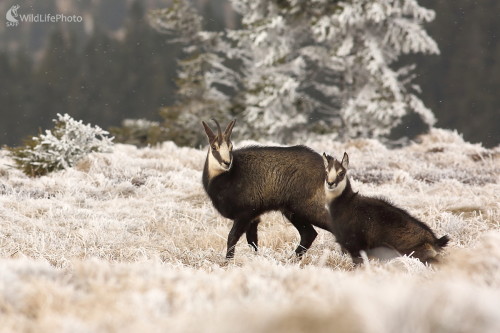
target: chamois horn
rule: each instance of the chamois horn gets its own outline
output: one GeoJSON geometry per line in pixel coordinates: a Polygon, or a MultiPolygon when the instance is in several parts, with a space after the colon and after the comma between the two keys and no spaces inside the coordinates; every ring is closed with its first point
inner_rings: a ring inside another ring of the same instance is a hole
{"type": "Polygon", "coordinates": [[[214,118],[211,119],[215,122],[215,123],[217,127],[218,133],[218,137],[217,135],[219,143],[223,142],[222,141],[223,136],[222,135],[222,131],[220,125],[216,119],[214,118]]]}

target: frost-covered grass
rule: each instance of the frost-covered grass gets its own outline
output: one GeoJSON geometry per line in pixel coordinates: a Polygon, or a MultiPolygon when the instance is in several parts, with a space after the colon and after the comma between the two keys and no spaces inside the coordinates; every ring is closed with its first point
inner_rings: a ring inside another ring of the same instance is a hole
{"type": "Polygon", "coordinates": [[[439,236],[447,234],[452,238],[441,265],[427,267],[412,258],[399,258],[383,263],[371,262],[355,269],[349,258],[341,254],[331,235],[322,231],[301,263],[289,259],[298,241],[298,233],[280,214],[272,213],[265,216],[259,228],[260,252],[255,255],[242,240],[237,244],[235,261],[224,261],[226,237],[231,223],[216,212],[203,191],[200,178],[206,152],[165,143],[161,147],[140,149],[126,145],[117,145],[112,154],[90,154],[71,169],[33,179],[8,166],[14,164],[5,151],[0,151],[0,331],[7,332],[391,332],[500,332],[500,149],[489,150],[465,142],[456,134],[442,130],[434,130],[417,143],[401,149],[390,150],[374,140],[355,140],[341,144],[325,138],[307,142],[312,148],[341,156],[344,150],[349,152],[354,189],[368,195],[384,196],[429,224],[439,236]]]}

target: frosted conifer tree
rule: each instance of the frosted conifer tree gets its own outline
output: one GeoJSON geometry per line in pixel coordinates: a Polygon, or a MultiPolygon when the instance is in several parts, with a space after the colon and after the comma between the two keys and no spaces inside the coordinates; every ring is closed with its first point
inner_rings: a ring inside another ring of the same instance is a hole
{"type": "Polygon", "coordinates": [[[56,126],[51,130],[46,130],[44,134],[34,137],[27,141],[25,146],[10,148],[10,154],[16,163],[17,166],[30,176],[41,176],[53,171],[60,170],[73,166],[76,162],[91,152],[110,152],[112,147],[112,142],[113,138],[108,137],[108,132],[103,130],[97,126],[92,127],[89,123],[85,125],[82,121],[77,121],[67,114],[57,114],[58,118],[53,120],[56,126]]]}
{"type": "Polygon", "coordinates": [[[202,19],[192,7],[188,0],[175,0],[169,8],[151,11],[149,18],[152,26],[159,31],[172,36],[169,40],[170,43],[179,43],[184,46],[182,59],[178,61],[179,67],[177,81],[176,103],[172,106],[163,108],[160,113],[165,120],[164,125],[169,132],[169,136],[180,145],[186,144],[197,145],[206,143],[205,135],[200,130],[200,123],[202,119],[218,118],[221,122],[226,122],[231,118],[228,111],[231,107],[230,101],[225,94],[221,92],[220,86],[233,87],[237,84],[233,78],[235,74],[224,63],[227,58],[219,52],[229,49],[221,33],[202,31],[202,19]]]}
{"type": "Polygon", "coordinates": [[[439,53],[437,45],[421,26],[434,18],[434,12],[419,6],[416,0],[360,0],[342,1],[320,0],[301,1],[297,0],[232,0],[235,9],[242,15],[244,29],[228,33],[238,43],[238,47],[246,50],[245,54],[244,85],[245,117],[262,134],[287,138],[305,126],[349,135],[375,137],[389,133],[392,128],[399,124],[404,115],[411,112],[419,114],[425,123],[432,125],[435,121],[434,116],[415,94],[419,88],[411,84],[411,66],[395,68],[394,63],[402,54],[417,53],[439,53]]]}
{"type": "Polygon", "coordinates": [[[344,1],[320,0],[231,0],[234,8],[242,17],[242,29],[228,30],[223,33],[210,33],[202,31],[200,21],[185,2],[176,1],[170,9],[158,13],[155,25],[178,32],[186,43],[186,54],[191,55],[181,62],[180,81],[180,100],[178,112],[188,113],[182,117],[193,117],[193,126],[198,129],[199,116],[229,118],[236,114],[239,119],[238,130],[246,132],[246,136],[265,137],[286,141],[306,132],[328,132],[351,137],[361,136],[376,137],[388,134],[407,113],[418,113],[426,124],[432,125],[435,121],[434,117],[417,96],[419,88],[412,84],[412,66],[396,67],[396,62],[403,54],[418,53],[439,53],[438,47],[421,26],[434,18],[434,12],[419,6],[416,0],[348,0],[344,1]],[[182,91],[187,87],[199,95],[189,95],[182,91]],[[227,64],[229,59],[236,65],[232,71],[227,64]]]}

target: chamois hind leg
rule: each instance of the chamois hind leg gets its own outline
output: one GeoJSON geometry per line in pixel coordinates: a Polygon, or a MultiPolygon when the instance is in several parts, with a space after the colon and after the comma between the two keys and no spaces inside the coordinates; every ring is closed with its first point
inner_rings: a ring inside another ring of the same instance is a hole
{"type": "Polygon", "coordinates": [[[284,214],[297,229],[300,235],[300,245],[296,248],[295,252],[298,258],[303,256],[312,244],[318,234],[311,224],[302,219],[294,213],[290,212],[285,212],[284,214]]]}
{"type": "Polygon", "coordinates": [[[234,257],[235,247],[238,241],[242,235],[248,228],[251,221],[252,220],[246,219],[235,219],[233,223],[233,225],[229,233],[227,243],[227,248],[226,259],[230,259],[234,257]]]}
{"type": "Polygon", "coordinates": [[[405,251],[405,254],[411,254],[411,256],[420,260],[421,262],[426,263],[432,263],[437,261],[436,258],[438,254],[436,250],[431,244],[426,242],[413,248],[408,251],[405,251]]]}
{"type": "Polygon", "coordinates": [[[253,219],[249,225],[246,231],[246,236],[248,244],[256,251],[258,251],[258,236],[257,232],[258,224],[261,222],[260,217],[256,217],[258,218],[253,219]]]}

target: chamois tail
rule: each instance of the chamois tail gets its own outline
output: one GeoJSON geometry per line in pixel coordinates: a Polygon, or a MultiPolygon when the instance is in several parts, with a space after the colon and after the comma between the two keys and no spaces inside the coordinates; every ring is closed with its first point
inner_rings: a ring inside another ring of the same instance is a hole
{"type": "Polygon", "coordinates": [[[438,239],[437,238],[436,245],[440,247],[441,247],[441,248],[446,246],[448,243],[450,239],[448,239],[450,238],[446,235],[442,237],[438,239]]]}

